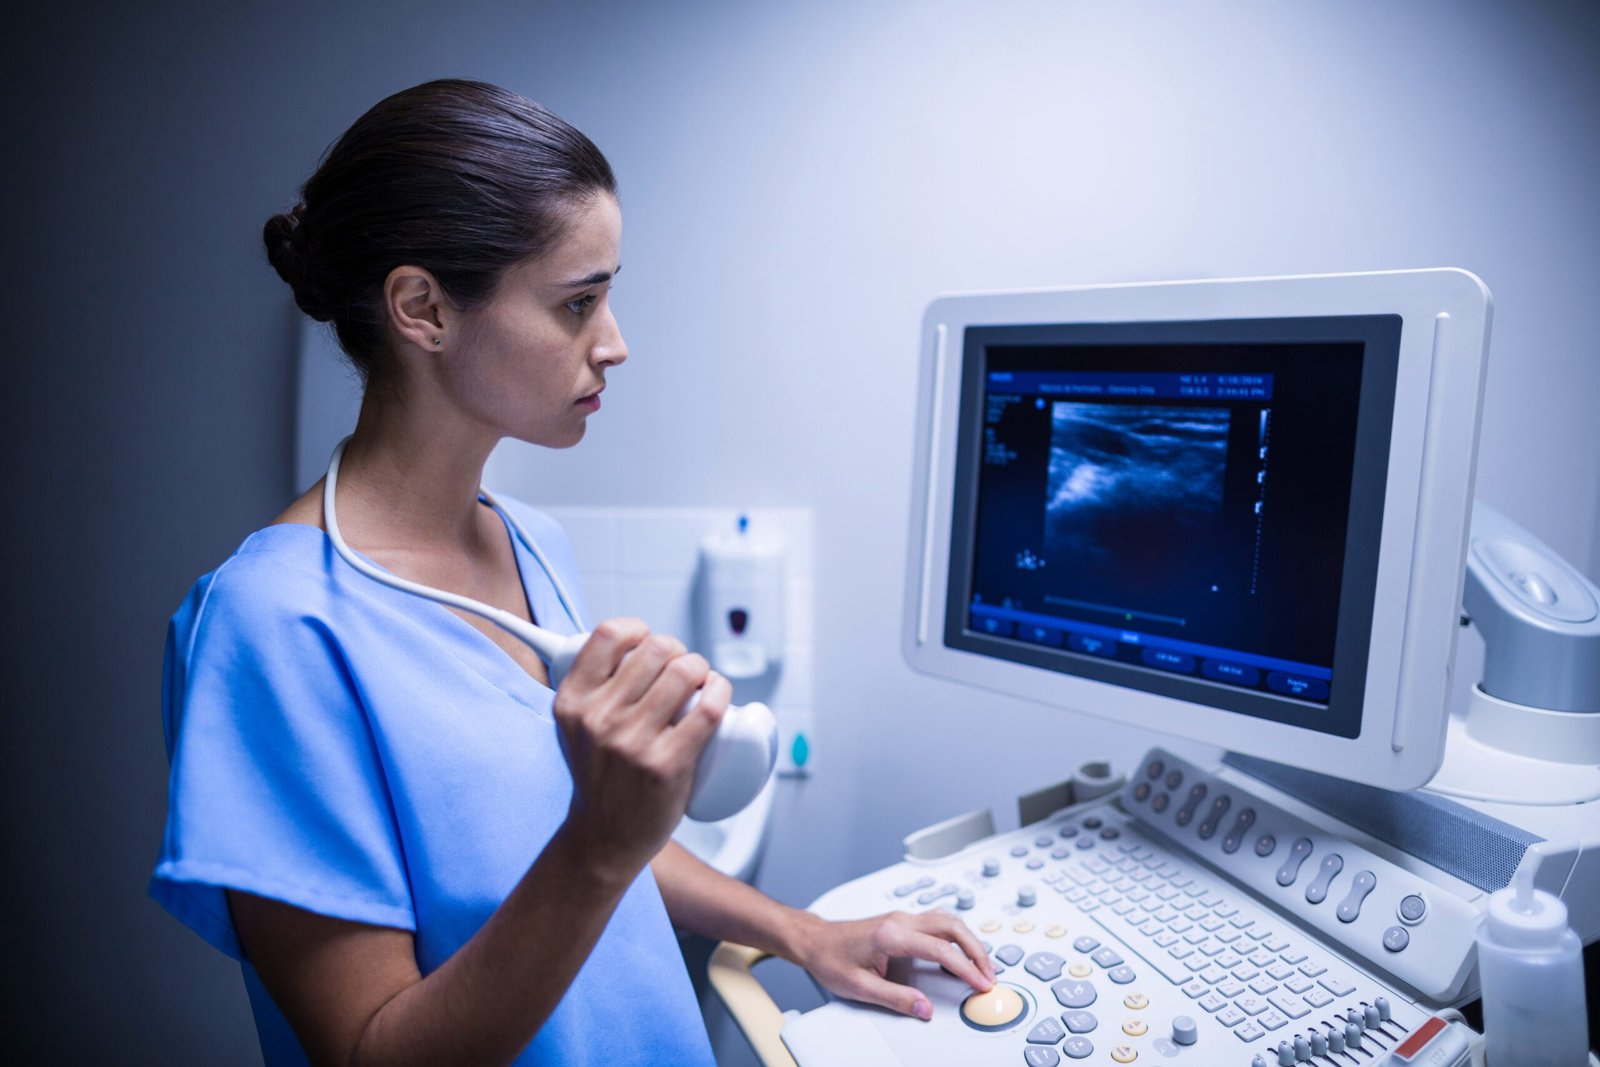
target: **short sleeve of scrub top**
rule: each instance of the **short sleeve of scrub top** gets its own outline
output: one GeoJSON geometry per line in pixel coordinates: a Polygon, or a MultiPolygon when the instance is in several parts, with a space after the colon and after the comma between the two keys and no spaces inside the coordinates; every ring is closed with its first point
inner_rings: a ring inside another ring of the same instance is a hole
{"type": "MultiPolygon", "coordinates": [[[[565,817],[572,788],[551,715],[552,695],[487,637],[448,609],[371,581],[340,560],[322,529],[285,523],[254,532],[220,568],[198,580],[169,627],[164,676],[164,723],[171,766],[168,818],[150,893],[160,904],[214,946],[241,962],[267,1064],[306,1064],[297,1039],[245,960],[229,914],[224,891],[240,890],[335,918],[412,931],[421,974],[433,972],[471,937],[518,883],[565,817]]],[[[556,1065],[713,1064],[709,1041],[658,889],[647,866],[628,890],[568,992],[517,1062],[556,1065]]],[[[525,591],[539,625],[568,634],[577,630],[536,558],[512,536],[525,591]]],[[[505,500],[574,595],[578,580],[569,543],[552,519],[505,500]]]]}

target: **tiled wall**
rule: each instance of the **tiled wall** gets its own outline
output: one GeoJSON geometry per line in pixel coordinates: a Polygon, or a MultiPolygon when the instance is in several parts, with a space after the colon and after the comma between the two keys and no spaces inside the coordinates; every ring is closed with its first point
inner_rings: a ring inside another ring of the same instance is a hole
{"type": "Polygon", "coordinates": [[[583,584],[589,624],[617,615],[638,616],[655,629],[676,635],[694,649],[697,635],[692,614],[700,543],[711,533],[734,530],[740,513],[749,517],[751,535],[778,537],[785,545],[784,638],[780,666],[766,678],[735,682],[735,703],[761,699],[775,711],[780,727],[779,773],[808,773],[815,768],[816,740],[812,727],[814,630],[813,517],[809,508],[734,509],[714,508],[560,507],[541,508],[563,525],[573,544],[583,584]],[[803,770],[795,764],[796,738],[803,735],[806,758],[803,770]]]}

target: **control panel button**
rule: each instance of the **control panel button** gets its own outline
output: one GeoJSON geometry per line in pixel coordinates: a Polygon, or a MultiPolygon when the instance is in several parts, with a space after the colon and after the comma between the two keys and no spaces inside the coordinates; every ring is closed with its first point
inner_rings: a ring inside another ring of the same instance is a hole
{"type": "Polygon", "coordinates": [[[1121,965],[1124,961],[1122,957],[1109,947],[1104,947],[1092,952],[1091,959],[1101,967],[1109,968],[1121,965]]]}
{"type": "Polygon", "coordinates": [[[1409,944],[1410,934],[1404,926],[1395,925],[1390,927],[1385,932],[1382,940],[1385,950],[1396,953],[1403,951],[1409,944]]]}
{"type": "Polygon", "coordinates": [[[1071,838],[1076,836],[1079,832],[1078,827],[1074,824],[1069,824],[1061,826],[1058,832],[1060,837],[1065,838],[1071,838]]]}
{"type": "Polygon", "coordinates": [[[1427,916],[1427,903],[1425,898],[1419,894],[1414,893],[1406,896],[1402,899],[1397,909],[1398,915],[1402,922],[1411,925],[1419,923],[1427,916]]]}
{"type": "Polygon", "coordinates": [[[1047,848],[1051,846],[1054,840],[1052,836],[1048,834],[1044,834],[1037,837],[1034,842],[1034,845],[1039,848],[1047,848]]]}
{"type": "Polygon", "coordinates": [[[1073,948],[1077,951],[1083,953],[1091,953],[1100,947],[1100,942],[1093,937],[1085,936],[1080,936],[1073,943],[1073,948]]]}
{"type": "Polygon", "coordinates": [[[1037,897],[1036,890],[1031,886],[1024,886],[1018,888],[1016,903],[1021,907],[1031,907],[1037,902],[1037,897]]]}
{"type": "Polygon", "coordinates": [[[1098,1022],[1096,1015],[1086,1011],[1069,1011],[1062,1014],[1062,1020],[1070,1032],[1074,1034],[1081,1034],[1091,1032],[1096,1029],[1098,1022]]]}
{"type": "Polygon", "coordinates": [[[1204,799],[1208,791],[1207,786],[1203,783],[1199,783],[1191,788],[1185,803],[1175,816],[1176,823],[1181,827],[1187,826],[1192,819],[1198,806],[1204,799]]]}
{"type": "Polygon", "coordinates": [[[1079,1009],[1089,1007],[1097,998],[1097,992],[1092,983],[1079,979],[1066,979],[1055,983],[1049,987],[1062,1007],[1070,1009],[1079,1009]]]}
{"type": "Polygon", "coordinates": [[[1135,786],[1132,792],[1134,799],[1139,802],[1145,801],[1150,795],[1152,791],[1148,782],[1139,782],[1135,786]]]}
{"type": "Polygon", "coordinates": [[[995,858],[987,858],[983,861],[982,868],[982,873],[984,877],[995,877],[999,875],[1000,871],[1000,861],[995,858]]]}
{"type": "Polygon", "coordinates": [[[971,994],[963,1003],[960,1010],[963,1020],[970,1026],[981,1031],[992,1032],[1005,1029],[1015,1024],[1026,1012],[1026,1002],[1021,992],[1015,988],[1004,984],[998,984],[987,992],[971,994]]]}
{"type": "Polygon", "coordinates": [[[1113,1061],[1120,1064],[1126,1064],[1134,1062],[1138,1055],[1136,1049],[1130,1045],[1122,1044],[1113,1047],[1110,1054],[1113,1061]]]}
{"type": "Polygon", "coordinates": [[[1279,885],[1285,887],[1292,886],[1297,879],[1302,864],[1312,854],[1313,844],[1309,838],[1301,837],[1295,840],[1290,847],[1289,853],[1283,864],[1276,873],[1276,880],[1279,885]]]}
{"type": "Polygon", "coordinates": [[[1046,1016],[1028,1032],[1026,1039],[1030,1044],[1047,1045],[1053,1045],[1059,1042],[1067,1035],[1062,1023],[1052,1016],[1046,1016]]]}
{"type": "Polygon", "coordinates": [[[1275,850],[1277,842],[1275,836],[1271,834],[1264,834],[1257,839],[1254,847],[1257,855],[1264,858],[1271,855],[1275,850]]]}
{"type": "Polygon", "coordinates": [[[1148,1026],[1141,1018],[1129,1018],[1123,1025],[1123,1032],[1130,1036],[1138,1037],[1143,1035],[1148,1032],[1148,1026]]]}
{"type": "Polygon", "coordinates": [[[1127,995],[1124,999],[1124,1006],[1131,1010],[1144,1010],[1150,1003],[1148,997],[1142,993],[1135,992],[1127,995]]]}
{"type": "Polygon", "coordinates": [[[1108,978],[1114,983],[1122,985],[1130,984],[1136,980],[1136,973],[1128,965],[1120,965],[1109,969],[1106,973],[1108,978]]]}
{"type": "Polygon", "coordinates": [[[1015,966],[1024,957],[1024,951],[1021,947],[1014,944],[1007,944],[996,951],[995,957],[1008,966],[1015,966]]]}
{"type": "Polygon", "coordinates": [[[1174,790],[1180,787],[1183,780],[1183,772],[1179,769],[1175,768],[1169,772],[1163,782],[1169,790],[1174,790]]]}
{"type": "Polygon", "coordinates": [[[1364,870],[1357,873],[1353,879],[1351,888],[1348,894],[1336,909],[1336,915],[1341,922],[1352,923],[1358,918],[1364,901],[1376,886],[1376,876],[1369,870],[1364,870]]]}
{"type": "Polygon", "coordinates": [[[1196,1044],[1198,1036],[1198,1031],[1196,1023],[1192,1017],[1185,1015],[1180,1015],[1173,1018],[1171,1039],[1175,1044],[1185,1046],[1196,1044]]]}
{"type": "Polygon", "coordinates": [[[1165,768],[1163,761],[1159,759],[1153,759],[1145,766],[1145,774],[1152,781],[1160,778],[1165,768]]]}
{"type": "Polygon", "coordinates": [[[1202,840],[1209,840],[1215,833],[1221,820],[1229,809],[1232,801],[1230,795],[1224,794],[1219,796],[1213,801],[1209,813],[1199,826],[1198,833],[1202,840]]]}
{"type": "Polygon", "coordinates": [[[1027,856],[1029,852],[1028,846],[1020,845],[1010,848],[1010,855],[1015,858],[1021,858],[1027,856]]]}
{"type": "Polygon", "coordinates": [[[923,877],[911,882],[898,886],[893,891],[894,896],[902,898],[920,890],[928,888],[934,884],[934,879],[930,877],[923,877]]]}
{"type": "Polygon", "coordinates": [[[1065,965],[1065,960],[1053,952],[1041,951],[1028,956],[1024,965],[1025,970],[1041,981],[1050,982],[1059,978],[1065,965]]]}
{"type": "Polygon", "coordinates": [[[1257,815],[1253,808],[1245,807],[1240,811],[1228,833],[1223,839],[1222,848],[1225,854],[1233,854],[1241,846],[1244,836],[1253,824],[1257,815]]]}
{"type": "Polygon", "coordinates": [[[1171,797],[1169,793],[1165,792],[1160,792],[1155,795],[1151,802],[1152,810],[1159,814],[1165,811],[1170,804],[1171,797]]]}
{"type": "Polygon", "coordinates": [[[1068,1037],[1061,1050],[1071,1059],[1085,1059],[1093,1054],[1094,1046],[1090,1040],[1081,1036],[1068,1037]]]}
{"type": "Polygon", "coordinates": [[[1034,1045],[1026,1048],[1024,1054],[1025,1064],[1029,1067],[1059,1067],[1061,1057],[1053,1047],[1034,1045]]]}
{"type": "Polygon", "coordinates": [[[1102,824],[1102,819],[1097,816],[1090,816],[1082,819],[1082,825],[1085,829],[1094,830],[1099,829],[1102,824]]]}
{"type": "Polygon", "coordinates": [[[1337,853],[1330,853],[1321,861],[1316,878],[1308,886],[1305,893],[1305,898],[1308,903],[1315,905],[1322,903],[1326,898],[1332,881],[1342,870],[1344,863],[1342,855],[1337,853]]]}
{"type": "Polygon", "coordinates": [[[959,910],[971,910],[975,905],[975,894],[973,890],[969,889],[963,889],[958,892],[956,905],[959,910]]]}

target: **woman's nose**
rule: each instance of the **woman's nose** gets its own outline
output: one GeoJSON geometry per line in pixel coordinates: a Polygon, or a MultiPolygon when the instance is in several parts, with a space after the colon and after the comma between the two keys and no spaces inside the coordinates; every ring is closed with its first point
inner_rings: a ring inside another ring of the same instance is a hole
{"type": "Polygon", "coordinates": [[[628,349],[615,317],[608,305],[604,309],[604,322],[600,323],[601,331],[591,350],[591,358],[595,363],[605,366],[612,366],[624,362],[628,357],[628,349]]]}

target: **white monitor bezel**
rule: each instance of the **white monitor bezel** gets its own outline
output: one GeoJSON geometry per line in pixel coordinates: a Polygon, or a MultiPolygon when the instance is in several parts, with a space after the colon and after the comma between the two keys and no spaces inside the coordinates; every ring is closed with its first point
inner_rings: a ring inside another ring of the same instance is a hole
{"type": "Polygon", "coordinates": [[[918,671],[1070,710],[1140,725],[1148,729],[1391,789],[1420,787],[1439,769],[1446,734],[1449,675],[1457,636],[1491,310],[1490,294],[1478,277],[1455,268],[1354,274],[1128,284],[940,297],[924,315],[903,644],[908,662],[918,671]],[[947,647],[944,643],[965,329],[971,326],[1174,322],[1396,314],[1402,318],[1395,397],[1360,732],[1352,739],[947,647]]]}

